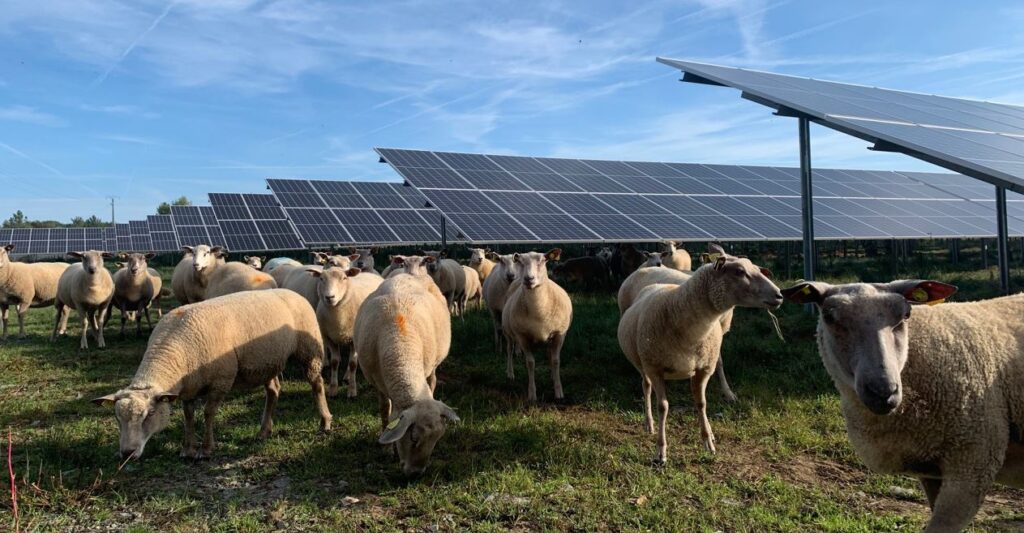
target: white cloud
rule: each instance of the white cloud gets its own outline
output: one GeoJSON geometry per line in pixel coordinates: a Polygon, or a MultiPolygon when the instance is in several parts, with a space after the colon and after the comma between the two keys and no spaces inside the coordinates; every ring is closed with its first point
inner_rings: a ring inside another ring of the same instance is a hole
{"type": "Polygon", "coordinates": [[[50,127],[61,127],[67,125],[66,121],[55,115],[40,111],[35,107],[19,105],[0,108],[0,121],[14,121],[50,127]]]}
{"type": "Polygon", "coordinates": [[[100,139],[118,142],[141,145],[154,146],[162,144],[161,142],[155,139],[144,137],[115,134],[103,134],[95,136],[100,139]]]}

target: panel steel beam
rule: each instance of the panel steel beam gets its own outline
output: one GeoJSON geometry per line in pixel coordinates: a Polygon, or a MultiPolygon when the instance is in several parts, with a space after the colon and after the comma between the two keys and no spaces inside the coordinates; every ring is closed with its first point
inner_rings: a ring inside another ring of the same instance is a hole
{"type": "Polygon", "coordinates": [[[802,221],[804,266],[804,279],[808,281],[814,280],[814,260],[815,256],[814,233],[813,200],[809,121],[806,117],[798,118],[801,188],[802,221]]]}
{"type": "Polygon", "coordinates": [[[1009,273],[1009,249],[1007,216],[1006,195],[1006,190],[1002,187],[996,187],[997,236],[998,244],[998,265],[1000,277],[1000,286],[1002,294],[1009,294],[1010,290],[1009,273]]]}

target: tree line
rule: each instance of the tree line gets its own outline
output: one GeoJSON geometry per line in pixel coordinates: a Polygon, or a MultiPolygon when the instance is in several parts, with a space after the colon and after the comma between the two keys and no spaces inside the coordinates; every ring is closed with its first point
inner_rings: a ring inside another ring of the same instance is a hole
{"type": "MultiPolygon", "coordinates": [[[[3,228],[68,228],[91,227],[106,227],[110,225],[110,221],[105,221],[94,215],[87,218],[80,216],[75,216],[71,218],[69,223],[53,220],[31,220],[22,210],[18,210],[1,223],[3,228]]],[[[170,202],[163,202],[157,207],[156,214],[170,214],[171,205],[192,205],[190,200],[184,195],[170,202]]]]}

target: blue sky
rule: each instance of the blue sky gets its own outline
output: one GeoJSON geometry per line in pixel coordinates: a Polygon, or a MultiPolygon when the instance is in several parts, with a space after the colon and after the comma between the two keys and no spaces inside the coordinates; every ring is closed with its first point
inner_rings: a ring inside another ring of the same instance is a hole
{"type": "MultiPolygon", "coordinates": [[[[183,195],[205,204],[207,192],[262,192],[264,177],[395,180],[396,176],[371,151],[376,146],[578,157],[797,165],[795,120],[772,117],[766,108],[740,99],[734,90],[678,83],[678,73],[654,61],[660,55],[911,90],[1024,104],[1024,8],[1017,2],[833,2],[788,0],[705,0],[662,2],[362,2],[271,0],[114,1],[110,0],[7,0],[0,17],[0,217],[22,208],[30,217],[66,220],[76,214],[109,217],[106,195],[118,196],[118,220],[152,215],[158,203],[183,195]]],[[[933,169],[928,165],[899,155],[868,152],[863,142],[815,127],[813,141],[815,165],[887,169],[933,169]]]]}

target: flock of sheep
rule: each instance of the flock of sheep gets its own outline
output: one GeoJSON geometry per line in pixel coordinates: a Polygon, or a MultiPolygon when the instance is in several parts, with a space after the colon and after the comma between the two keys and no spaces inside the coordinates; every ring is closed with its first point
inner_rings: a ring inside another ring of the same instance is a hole
{"type": "MultiPolygon", "coordinates": [[[[559,373],[561,349],[572,321],[572,302],[557,280],[604,284],[614,277],[624,278],[618,293],[620,319],[617,335],[621,350],[641,375],[647,432],[655,433],[652,391],[659,403],[656,463],[667,461],[667,380],[689,379],[703,444],[712,453],[717,447],[706,412],[705,388],[716,372],[727,400],[735,401],[722,370],[720,351],[736,307],[775,309],[785,300],[818,306],[818,351],[839,392],[850,439],[859,456],[874,470],[919,477],[933,512],[927,531],[954,531],[967,527],[994,481],[1024,488],[1024,320],[1024,294],[977,302],[939,304],[957,288],[935,281],[897,281],[887,284],[802,282],[780,291],[768,271],[713,244],[696,270],[687,252],[667,242],[663,253],[640,252],[629,246],[597,251],[591,256],[560,261],[561,250],[500,255],[474,248],[467,268],[438,251],[393,257],[382,274],[376,271],[371,248],[348,255],[315,254],[316,265],[303,265],[291,259],[246,257],[246,262],[225,262],[227,250],[203,245],[187,248],[172,277],[172,291],[182,305],[161,316],[137,371],[127,388],[93,401],[113,406],[120,429],[120,453],[125,460],[140,457],[148,440],[169,424],[171,401],[183,402],[185,434],[183,457],[208,457],[214,450],[214,423],[219,404],[231,389],[264,385],[267,397],[259,437],[269,437],[283,369],[289,359],[303,367],[324,432],[332,426],[326,396],[338,394],[338,369],[347,354],[345,377],[348,397],[357,396],[357,368],[378,393],[382,431],[378,442],[396,450],[404,473],[422,474],[437,442],[460,417],[434,395],[438,365],[447,357],[451,343],[451,319],[479,301],[493,316],[495,349],[506,354],[510,379],[516,354],[524,355],[528,376],[528,400],[536,401],[534,353],[547,353],[556,400],[564,397],[559,373]],[[204,399],[205,429],[199,444],[193,430],[196,400],[204,399]],[[327,389],[321,374],[325,356],[331,368],[327,389]]],[[[103,264],[109,253],[92,251],[69,254],[82,262],[29,264],[10,261],[10,244],[0,250],[0,295],[5,340],[9,306],[16,305],[21,336],[28,307],[55,305],[54,337],[65,332],[70,308],[75,309],[82,324],[80,347],[87,348],[89,331],[102,348],[103,328],[114,307],[122,313],[122,335],[128,318],[136,321],[137,332],[155,304],[159,314],[160,276],[146,265],[152,254],[121,254],[121,268],[112,276],[103,264]]]]}

